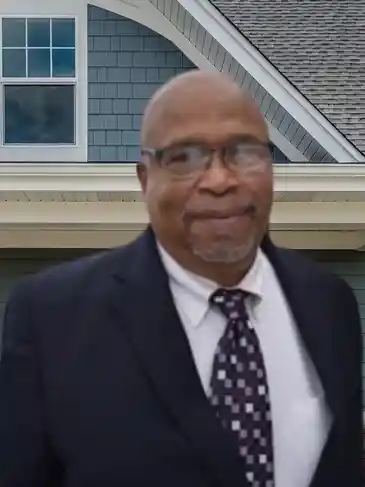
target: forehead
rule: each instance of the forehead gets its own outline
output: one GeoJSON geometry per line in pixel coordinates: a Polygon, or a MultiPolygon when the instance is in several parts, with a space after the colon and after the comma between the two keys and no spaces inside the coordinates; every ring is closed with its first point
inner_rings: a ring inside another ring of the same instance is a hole
{"type": "Polygon", "coordinates": [[[264,142],[268,142],[268,134],[266,124],[258,109],[252,104],[239,102],[235,100],[216,100],[203,97],[181,100],[165,110],[155,131],[154,143],[155,147],[164,147],[174,144],[193,141],[214,144],[223,143],[231,138],[243,136],[260,140],[264,142]]]}

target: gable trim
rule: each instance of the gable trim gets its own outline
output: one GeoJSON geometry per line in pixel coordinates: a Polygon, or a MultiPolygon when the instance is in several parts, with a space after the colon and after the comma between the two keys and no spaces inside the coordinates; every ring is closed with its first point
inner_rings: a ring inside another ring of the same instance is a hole
{"type": "Polygon", "coordinates": [[[365,162],[365,156],[359,151],[328,121],[326,117],[307,100],[230,22],[224,16],[209,0],[177,0],[201,25],[206,26],[217,41],[243,66],[249,71],[259,84],[275,97],[278,103],[300,123],[304,129],[324,147],[337,161],[347,163],[365,162]]]}
{"type": "MultiPolygon", "coordinates": [[[[126,2],[122,0],[93,0],[88,4],[98,7],[102,9],[106,9],[147,27],[169,40],[199,69],[207,71],[215,72],[219,71],[213,63],[203,55],[195,45],[182,33],[173,24],[150,0],[130,0],[126,2]]],[[[276,128],[271,121],[266,120],[268,127],[271,142],[276,145],[291,162],[307,162],[310,160],[276,128]]],[[[165,6],[171,4],[171,0],[166,0],[165,6]]]]}

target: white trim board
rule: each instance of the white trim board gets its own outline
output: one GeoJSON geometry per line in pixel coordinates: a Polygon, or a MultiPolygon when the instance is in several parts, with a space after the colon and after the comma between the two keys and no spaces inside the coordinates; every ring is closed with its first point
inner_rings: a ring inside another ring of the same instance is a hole
{"type": "MultiPolygon", "coordinates": [[[[149,221],[147,210],[144,202],[12,202],[0,202],[0,227],[6,228],[29,227],[43,228],[47,227],[101,229],[139,230],[145,227],[149,221]]],[[[270,229],[286,231],[294,230],[309,231],[313,230],[320,231],[327,230],[340,231],[344,230],[365,231],[365,202],[320,203],[316,202],[274,202],[270,223],[270,229]]]]}
{"type": "MultiPolygon", "coordinates": [[[[111,248],[125,244],[136,238],[140,234],[141,230],[113,230],[67,229],[44,228],[38,229],[30,228],[0,229],[0,248],[6,249],[100,249],[111,248]]],[[[273,240],[277,245],[293,249],[304,250],[364,250],[365,238],[364,232],[344,231],[325,231],[321,232],[313,231],[274,231],[270,232],[273,240]]]]}
{"type": "MultiPolygon", "coordinates": [[[[41,196],[51,198],[64,193],[67,195],[60,200],[68,201],[68,195],[72,194],[71,202],[84,193],[116,193],[133,195],[137,201],[142,199],[140,186],[136,174],[136,164],[112,164],[86,163],[72,164],[0,163],[0,200],[7,200],[12,194],[12,199],[18,197],[22,200],[29,201],[36,200],[41,196]]],[[[326,194],[337,195],[339,202],[344,195],[345,200],[351,200],[351,194],[356,195],[356,201],[365,197],[365,165],[316,164],[283,164],[274,166],[275,184],[275,191],[276,195],[289,194],[302,194],[306,198],[308,193],[319,193],[325,197],[326,194]]]]}

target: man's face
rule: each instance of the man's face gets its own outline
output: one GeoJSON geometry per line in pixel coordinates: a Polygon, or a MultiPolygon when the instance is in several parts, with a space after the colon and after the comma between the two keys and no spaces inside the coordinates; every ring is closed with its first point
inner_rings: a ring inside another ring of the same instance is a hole
{"type": "Polygon", "coordinates": [[[199,100],[179,104],[182,108],[171,111],[159,133],[157,143],[146,149],[163,149],[154,156],[146,155],[148,162],[140,172],[140,178],[153,229],[161,242],[176,253],[187,250],[207,262],[226,263],[239,262],[256,250],[267,228],[272,202],[272,176],[271,155],[267,145],[267,133],[265,124],[259,115],[242,109],[236,103],[212,103],[211,98],[209,103],[199,100]]]}

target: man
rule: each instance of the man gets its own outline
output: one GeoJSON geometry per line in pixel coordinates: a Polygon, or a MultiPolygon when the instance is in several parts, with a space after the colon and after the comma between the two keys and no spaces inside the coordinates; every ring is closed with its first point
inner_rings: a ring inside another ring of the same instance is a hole
{"type": "Polygon", "coordinates": [[[355,298],[346,284],[296,253],[276,248],[266,236],[273,196],[272,164],[266,123],[254,103],[224,76],[196,71],[173,79],[152,98],[145,113],[141,135],[142,156],[138,171],[152,226],[131,245],[45,271],[20,285],[10,299],[6,310],[0,377],[0,487],[91,487],[150,486],[169,487],[323,487],[362,486],[361,329],[355,298]]]}

